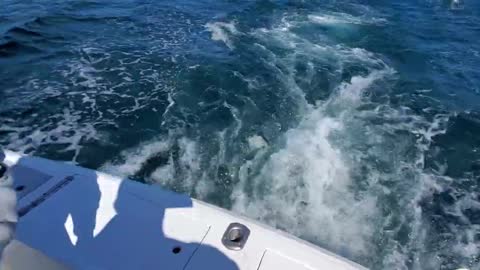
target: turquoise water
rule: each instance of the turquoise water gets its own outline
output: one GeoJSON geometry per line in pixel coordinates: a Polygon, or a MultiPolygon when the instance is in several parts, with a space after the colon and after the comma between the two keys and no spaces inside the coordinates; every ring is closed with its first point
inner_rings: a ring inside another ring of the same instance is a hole
{"type": "Polygon", "coordinates": [[[0,14],[0,145],[5,148],[54,159],[63,160],[166,187],[255,218],[340,254],[373,269],[480,269],[480,43],[480,3],[476,1],[332,1],[268,0],[87,1],[3,0],[0,14]]]}

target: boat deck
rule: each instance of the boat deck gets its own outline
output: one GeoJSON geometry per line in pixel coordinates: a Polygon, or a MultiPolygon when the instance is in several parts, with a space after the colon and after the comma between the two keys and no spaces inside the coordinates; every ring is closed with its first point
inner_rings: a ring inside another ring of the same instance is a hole
{"type": "Polygon", "coordinates": [[[160,188],[122,179],[95,171],[44,159],[23,156],[7,151],[5,160],[15,184],[19,201],[17,206],[20,217],[16,230],[16,239],[68,267],[75,269],[215,269],[233,270],[238,269],[278,270],[366,269],[359,265],[287,234],[217,207],[160,188]]]}

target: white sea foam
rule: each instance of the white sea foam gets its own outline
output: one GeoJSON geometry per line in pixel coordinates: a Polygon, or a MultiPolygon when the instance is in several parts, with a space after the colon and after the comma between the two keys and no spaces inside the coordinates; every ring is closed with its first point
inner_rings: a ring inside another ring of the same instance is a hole
{"type": "Polygon", "coordinates": [[[238,34],[238,30],[236,29],[235,24],[234,22],[224,23],[226,22],[214,22],[212,23],[208,23],[204,26],[208,31],[212,33],[212,37],[211,35],[212,40],[217,41],[222,41],[228,48],[233,49],[235,48],[233,43],[229,36],[233,35],[238,34]]]}
{"type": "Polygon", "coordinates": [[[175,104],[175,101],[172,96],[173,96],[172,91],[169,91],[167,97],[167,99],[169,103],[164,112],[162,115],[162,127],[166,122],[167,116],[170,111],[175,104]]]}
{"type": "MultiPolygon", "coordinates": [[[[381,60],[363,49],[317,44],[289,31],[285,24],[292,25],[285,19],[278,28],[256,30],[252,34],[262,43],[257,45],[266,63],[296,98],[304,111],[304,116],[298,127],[289,131],[284,135],[285,145],[269,157],[265,165],[261,166],[259,175],[253,178],[253,187],[249,186],[251,181],[249,171],[255,168],[266,152],[260,150],[254,160],[248,161],[241,166],[239,173],[240,182],[232,195],[235,210],[291,232],[348,254],[363,254],[368,252],[374,231],[372,220],[378,212],[375,196],[363,196],[351,188],[352,180],[350,166],[341,150],[331,142],[331,137],[344,129],[343,112],[333,115],[329,112],[332,108],[351,112],[360,105],[364,92],[376,81],[391,73],[381,60]],[[382,69],[371,71],[368,76],[357,76],[339,85],[332,98],[316,107],[306,104],[304,91],[296,84],[294,67],[296,55],[306,55],[315,61],[338,61],[339,70],[345,62],[363,62],[368,67],[378,67],[382,69]],[[281,57],[270,51],[269,46],[281,47],[287,50],[292,50],[291,54],[281,57]]],[[[248,138],[250,148],[256,149],[265,147],[263,138],[256,136],[248,138]]],[[[242,75],[241,79],[249,80],[242,75]]]]}
{"type": "Polygon", "coordinates": [[[350,82],[344,82],[340,84],[336,93],[334,93],[335,97],[328,100],[331,105],[339,107],[347,105],[351,109],[359,105],[361,101],[362,95],[364,92],[374,81],[379,79],[388,74],[392,74],[394,71],[391,69],[385,69],[387,70],[375,71],[371,72],[368,76],[355,76],[351,78],[350,82]]]}
{"type": "Polygon", "coordinates": [[[60,145],[65,146],[61,151],[73,151],[74,153],[72,160],[75,162],[81,149],[80,145],[82,141],[87,141],[98,137],[98,133],[92,123],[82,123],[81,118],[81,112],[73,110],[71,103],[69,108],[65,108],[61,114],[53,115],[46,119],[40,123],[34,123],[28,127],[15,127],[13,122],[9,126],[8,122],[0,126],[0,131],[6,131],[9,143],[6,147],[22,152],[26,152],[31,151],[45,145],[60,145]],[[27,135],[23,135],[25,132],[27,135]]]}
{"type": "Polygon", "coordinates": [[[136,116],[137,112],[158,101],[159,92],[163,92],[167,88],[164,79],[174,73],[174,69],[163,72],[155,69],[150,66],[138,69],[130,67],[145,61],[142,57],[150,52],[137,51],[132,53],[125,53],[92,46],[74,48],[73,52],[77,56],[57,67],[52,71],[55,76],[62,75],[65,81],[31,79],[19,88],[38,89],[27,97],[36,101],[49,98],[48,102],[63,94],[60,105],[47,105],[53,110],[48,116],[33,114],[19,122],[15,119],[3,118],[0,128],[5,134],[2,139],[6,148],[22,152],[33,153],[40,149],[46,149],[53,145],[57,152],[72,152],[71,161],[76,161],[85,143],[94,140],[100,140],[101,135],[97,130],[97,125],[106,126],[118,126],[116,119],[125,115],[136,116]],[[154,85],[149,91],[139,92],[130,85],[143,83],[149,85],[154,85]],[[112,58],[118,58],[119,66],[105,68],[106,61],[112,58]],[[104,79],[107,73],[117,79],[104,79]],[[111,108],[111,104],[116,104],[116,109],[111,108]],[[137,81],[133,80],[136,76],[141,78],[137,81]],[[108,104],[102,102],[109,99],[108,104]]]}
{"type": "MultiPolygon", "coordinates": [[[[327,117],[324,111],[328,105],[313,108],[304,118],[297,128],[289,131],[285,134],[286,142],[284,147],[271,156],[258,177],[254,179],[255,190],[253,196],[244,197],[244,188],[241,184],[234,195],[235,210],[265,221],[271,224],[302,236],[322,242],[338,250],[347,250],[354,253],[362,253],[369,249],[369,240],[372,236],[374,231],[369,220],[376,215],[378,211],[375,204],[375,198],[371,197],[359,198],[350,187],[352,180],[348,163],[344,159],[340,150],[331,143],[330,138],[333,132],[337,132],[343,129],[342,118],[327,117]],[[264,188],[269,191],[261,192],[264,188]]],[[[381,77],[378,73],[373,73],[367,77],[353,77],[351,82],[342,84],[338,89],[338,93],[330,103],[346,102],[358,104],[362,94],[375,80],[381,77]]]]}
{"type": "Polygon", "coordinates": [[[151,183],[155,183],[184,192],[197,193],[199,197],[206,196],[210,189],[207,183],[202,183],[203,173],[200,168],[200,164],[201,158],[197,151],[197,143],[184,137],[177,139],[174,134],[164,139],[153,140],[123,151],[117,159],[107,163],[102,166],[100,170],[123,177],[133,176],[141,170],[150,159],[160,154],[166,156],[168,159],[166,163],[159,166],[149,175],[147,175],[145,180],[151,183]]]}
{"type": "Polygon", "coordinates": [[[359,17],[353,16],[349,14],[343,13],[338,13],[333,12],[329,13],[323,14],[308,15],[309,20],[314,23],[326,25],[348,25],[348,24],[352,25],[373,24],[380,24],[386,22],[386,20],[382,18],[379,18],[371,16],[363,16],[359,17]]]}
{"type": "Polygon", "coordinates": [[[120,155],[120,162],[115,161],[106,163],[102,166],[101,170],[112,174],[121,176],[126,177],[131,176],[138,172],[147,161],[151,158],[159,153],[166,152],[171,148],[172,142],[169,140],[158,140],[160,141],[147,142],[140,145],[134,148],[123,151],[120,155]]]}
{"type": "Polygon", "coordinates": [[[253,135],[253,136],[248,137],[247,141],[248,141],[249,148],[252,150],[255,150],[267,147],[268,145],[264,138],[261,136],[257,135],[253,135]]]}
{"type": "Polygon", "coordinates": [[[243,123],[241,119],[239,110],[232,105],[225,101],[222,105],[229,109],[232,115],[235,120],[236,124],[236,126],[233,132],[233,137],[237,137],[241,129],[242,129],[243,123]]]}
{"type": "Polygon", "coordinates": [[[346,24],[348,23],[353,24],[361,24],[361,20],[358,19],[353,17],[349,16],[348,17],[344,16],[322,15],[309,15],[308,18],[313,22],[321,24],[341,24],[339,23],[346,24]]]}

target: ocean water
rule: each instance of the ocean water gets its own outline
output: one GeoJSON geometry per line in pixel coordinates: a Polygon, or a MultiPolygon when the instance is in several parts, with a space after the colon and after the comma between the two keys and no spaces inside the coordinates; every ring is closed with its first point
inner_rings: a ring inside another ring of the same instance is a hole
{"type": "Polygon", "coordinates": [[[300,0],[97,0],[3,0],[0,4],[0,146],[29,154],[65,161],[159,185],[232,210],[284,230],[373,269],[480,269],[480,2],[475,0],[340,1],[300,0]]]}

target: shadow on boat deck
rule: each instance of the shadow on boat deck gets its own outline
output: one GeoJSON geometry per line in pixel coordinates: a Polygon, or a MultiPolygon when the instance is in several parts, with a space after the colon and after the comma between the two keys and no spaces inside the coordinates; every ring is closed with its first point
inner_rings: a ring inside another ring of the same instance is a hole
{"type": "MultiPolygon", "coordinates": [[[[16,235],[17,239],[74,269],[217,269],[234,270],[239,269],[237,265],[217,248],[201,243],[208,232],[210,226],[181,215],[166,215],[167,209],[187,208],[192,207],[192,201],[189,197],[163,190],[157,187],[151,187],[128,180],[120,181],[94,171],[32,157],[23,157],[9,170],[14,183],[25,183],[26,179],[43,178],[56,166],[75,172],[58,181],[43,194],[43,199],[34,201],[29,207],[20,210],[21,217],[17,225],[16,235]]],[[[19,199],[26,195],[20,194],[19,199]]],[[[50,180],[55,180],[53,175],[50,180]]]]}

